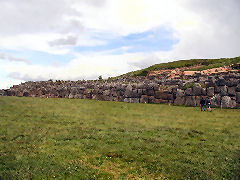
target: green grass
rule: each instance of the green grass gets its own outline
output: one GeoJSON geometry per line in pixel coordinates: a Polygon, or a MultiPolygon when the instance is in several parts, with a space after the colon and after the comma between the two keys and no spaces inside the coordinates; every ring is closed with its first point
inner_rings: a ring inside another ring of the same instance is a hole
{"type": "Polygon", "coordinates": [[[211,59],[198,59],[184,60],[180,60],[166,63],[156,64],[144,69],[139,70],[127,73],[123,75],[130,76],[146,76],[149,70],[150,71],[167,69],[173,69],[183,67],[189,67],[195,65],[201,65],[201,67],[189,69],[189,71],[197,71],[209,69],[219,67],[231,65],[231,64],[235,64],[240,62],[240,55],[239,57],[231,58],[211,59]]]}
{"type": "Polygon", "coordinates": [[[29,179],[33,178],[44,179],[60,178],[81,179],[115,179],[138,178],[151,179],[155,178],[162,179],[238,179],[240,164],[240,121],[240,109],[215,109],[211,112],[200,112],[199,108],[150,104],[132,104],[117,102],[106,102],[89,100],[69,99],[48,99],[32,98],[0,97],[0,179],[29,179]]]}

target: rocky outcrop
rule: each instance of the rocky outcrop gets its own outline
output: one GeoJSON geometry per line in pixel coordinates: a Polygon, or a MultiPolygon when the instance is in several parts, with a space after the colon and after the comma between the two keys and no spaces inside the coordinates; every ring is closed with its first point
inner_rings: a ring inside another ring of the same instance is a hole
{"type": "Polygon", "coordinates": [[[199,106],[199,104],[201,97],[210,97],[213,107],[233,108],[240,107],[240,77],[239,73],[227,73],[229,74],[209,76],[199,75],[190,76],[185,79],[176,78],[170,79],[163,79],[153,78],[149,79],[145,77],[123,77],[109,81],[105,80],[97,81],[98,80],[86,81],[50,81],[28,82],[17,85],[5,90],[0,90],[0,95],[11,96],[19,96],[53,98],[72,98],[87,99],[111,101],[119,101],[131,103],[168,103],[178,105],[195,106],[199,106]]]}

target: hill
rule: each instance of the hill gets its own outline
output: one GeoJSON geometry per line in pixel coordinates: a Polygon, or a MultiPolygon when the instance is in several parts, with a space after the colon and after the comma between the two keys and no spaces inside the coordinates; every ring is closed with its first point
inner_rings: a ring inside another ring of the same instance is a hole
{"type": "Polygon", "coordinates": [[[131,72],[124,74],[126,76],[146,76],[149,71],[163,70],[168,69],[172,69],[184,67],[198,66],[200,66],[196,68],[194,67],[187,70],[194,70],[196,71],[209,69],[218,67],[227,66],[234,64],[240,63],[240,56],[238,57],[230,58],[212,59],[198,59],[184,60],[180,60],[166,63],[156,64],[144,69],[139,70],[131,72]]]}
{"type": "Polygon", "coordinates": [[[239,140],[240,132],[239,109],[216,109],[212,112],[200,112],[199,108],[193,107],[171,106],[159,104],[133,104],[118,102],[110,102],[74,99],[43,98],[17,97],[0,97],[0,179],[109,179],[211,179],[238,179],[240,163],[240,144],[239,140]]]}

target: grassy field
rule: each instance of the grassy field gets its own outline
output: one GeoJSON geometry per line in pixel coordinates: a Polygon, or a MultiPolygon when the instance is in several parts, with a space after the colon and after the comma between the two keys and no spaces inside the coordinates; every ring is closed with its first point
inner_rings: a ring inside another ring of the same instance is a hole
{"type": "Polygon", "coordinates": [[[235,179],[240,178],[240,109],[216,109],[212,112],[200,112],[199,108],[150,104],[132,104],[117,102],[106,102],[89,100],[69,99],[48,99],[32,98],[0,97],[0,179],[28,179],[32,178],[47,179],[57,178],[84,179],[125,179],[129,178],[142,179],[235,179]]]}

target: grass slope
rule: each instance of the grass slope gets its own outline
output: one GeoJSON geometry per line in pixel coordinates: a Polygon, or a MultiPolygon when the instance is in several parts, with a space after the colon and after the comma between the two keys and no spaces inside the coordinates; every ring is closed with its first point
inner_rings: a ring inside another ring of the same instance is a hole
{"type": "Polygon", "coordinates": [[[5,178],[11,179],[50,178],[102,179],[112,178],[121,179],[129,178],[188,179],[239,179],[240,155],[240,126],[239,109],[216,109],[212,112],[200,112],[199,108],[150,104],[132,104],[117,102],[106,102],[89,100],[49,99],[32,98],[0,97],[0,179],[5,178]]]}
{"type": "Polygon", "coordinates": [[[234,58],[230,58],[212,59],[199,59],[183,60],[175,61],[166,63],[156,64],[144,69],[139,70],[127,73],[123,75],[130,76],[146,76],[148,72],[149,71],[167,69],[173,69],[183,67],[187,67],[197,65],[201,65],[203,66],[198,68],[192,69],[188,69],[197,71],[200,70],[204,70],[218,67],[227,66],[233,64],[239,63],[240,61],[240,57],[236,57],[234,58]]]}

